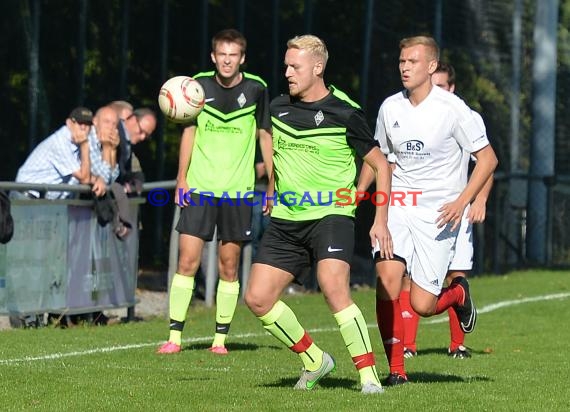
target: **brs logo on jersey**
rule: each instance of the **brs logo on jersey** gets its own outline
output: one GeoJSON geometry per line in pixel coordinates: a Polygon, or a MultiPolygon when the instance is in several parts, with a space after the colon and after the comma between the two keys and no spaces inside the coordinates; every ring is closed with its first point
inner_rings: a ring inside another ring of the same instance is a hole
{"type": "Polygon", "coordinates": [[[422,151],[424,147],[424,143],[422,141],[416,140],[409,140],[402,143],[401,143],[400,147],[401,147],[403,151],[411,151],[418,152],[422,151]]]}

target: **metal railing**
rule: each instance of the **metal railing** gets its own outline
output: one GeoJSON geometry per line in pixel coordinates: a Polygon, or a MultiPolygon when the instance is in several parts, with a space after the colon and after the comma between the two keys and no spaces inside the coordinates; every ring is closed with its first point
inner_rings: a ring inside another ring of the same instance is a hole
{"type": "MultiPolygon", "coordinates": [[[[26,314],[48,312],[68,314],[123,307],[127,308],[127,319],[134,319],[135,292],[138,270],[138,231],[135,227],[128,238],[120,240],[115,237],[111,225],[100,226],[92,209],[92,200],[60,199],[54,200],[42,199],[32,200],[23,198],[12,200],[12,212],[15,222],[15,235],[8,244],[0,246],[0,258],[2,274],[2,287],[0,303],[3,313],[26,314]]],[[[0,188],[16,190],[90,192],[90,187],[86,185],[53,185],[0,182],[0,188]]],[[[130,213],[135,220],[138,215],[138,207],[144,200],[139,198],[129,200],[130,213]]]]}
{"type": "MultiPolygon", "coordinates": [[[[215,232],[213,240],[205,243],[206,256],[207,258],[201,262],[202,270],[205,275],[205,305],[212,306],[214,302],[217,278],[217,234],[215,232]]],[[[45,193],[49,191],[62,191],[76,193],[89,193],[91,189],[90,185],[45,184],[21,183],[6,181],[0,181],[0,189],[19,191],[33,190],[41,193],[45,193]]],[[[180,208],[172,203],[174,209],[173,218],[170,233],[167,276],[168,276],[168,289],[173,276],[177,269],[179,248],[179,239],[178,234],[175,229],[180,213],[180,208]]],[[[242,298],[248,280],[251,267],[252,257],[252,248],[250,243],[246,243],[243,248],[242,252],[241,277],[241,294],[242,298]]],[[[175,189],[176,185],[176,180],[164,180],[166,181],[145,182],[142,187],[142,193],[144,194],[156,189],[175,189]]]]}

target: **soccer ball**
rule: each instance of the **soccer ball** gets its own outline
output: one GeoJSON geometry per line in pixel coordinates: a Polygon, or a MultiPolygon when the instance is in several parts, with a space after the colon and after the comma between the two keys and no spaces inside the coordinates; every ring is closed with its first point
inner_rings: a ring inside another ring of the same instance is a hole
{"type": "Polygon", "coordinates": [[[205,103],[205,94],[203,89],[199,82],[192,78],[187,76],[176,76],[166,81],[162,86],[159,93],[158,100],[159,106],[164,115],[173,122],[178,123],[188,123],[192,121],[196,118],[203,108],[205,103]]]}

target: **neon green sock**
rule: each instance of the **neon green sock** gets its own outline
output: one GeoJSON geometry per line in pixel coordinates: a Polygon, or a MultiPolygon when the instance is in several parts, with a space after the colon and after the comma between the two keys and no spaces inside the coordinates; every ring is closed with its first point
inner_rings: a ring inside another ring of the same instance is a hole
{"type": "Polygon", "coordinates": [[[232,282],[228,282],[220,279],[217,287],[216,306],[216,331],[212,345],[213,346],[224,346],[227,335],[229,331],[230,325],[234,315],[238,300],[240,286],[238,281],[232,282]]]}
{"type": "Polygon", "coordinates": [[[170,290],[169,303],[170,329],[169,341],[176,344],[181,345],[181,339],[182,331],[192,296],[194,285],[194,276],[184,276],[177,273],[173,277],[170,290]]]}
{"type": "MultiPolygon", "coordinates": [[[[353,360],[364,355],[369,356],[373,356],[371,343],[366,323],[360,310],[356,304],[353,304],[333,315],[339,326],[340,331],[346,346],[353,360]]],[[[361,383],[372,382],[379,383],[379,380],[375,365],[372,365],[357,369],[360,375],[361,383]]]]}
{"type": "Polygon", "coordinates": [[[293,311],[282,301],[278,301],[268,313],[259,318],[265,329],[290,349],[303,340],[306,336],[311,344],[303,351],[297,352],[301,359],[306,370],[313,371],[317,369],[321,366],[323,352],[312,340],[298,321],[293,311]]]}

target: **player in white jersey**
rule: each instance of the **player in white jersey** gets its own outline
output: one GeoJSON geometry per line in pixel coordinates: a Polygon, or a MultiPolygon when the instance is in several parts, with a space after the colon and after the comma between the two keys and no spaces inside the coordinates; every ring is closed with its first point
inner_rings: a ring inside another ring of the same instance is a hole
{"type": "MultiPolygon", "coordinates": [[[[490,177],[472,203],[465,210],[457,237],[453,259],[450,265],[446,280],[449,285],[455,277],[461,276],[465,277],[472,268],[473,264],[473,240],[472,223],[479,223],[485,221],[486,203],[492,188],[494,178],[490,177]]],[[[404,324],[404,358],[411,358],[417,355],[416,339],[419,320],[419,316],[412,308],[410,302],[410,290],[411,284],[408,277],[404,277],[402,289],[399,300],[404,324]]],[[[465,336],[454,308],[448,308],[450,335],[450,344],[448,348],[448,355],[454,358],[462,359],[471,357],[469,350],[464,346],[465,336]]],[[[455,69],[449,64],[440,62],[436,70],[430,78],[433,84],[453,93],[455,89],[455,69]]],[[[468,173],[469,165],[472,155],[464,150],[462,162],[461,179],[466,186],[468,179],[468,173]]],[[[486,129],[482,118],[476,111],[472,112],[482,130],[486,129]]]]}
{"type": "MultiPolygon", "coordinates": [[[[447,282],[451,283],[453,279],[459,276],[465,277],[472,268],[473,264],[473,241],[472,224],[484,222],[486,214],[486,203],[491,191],[493,183],[493,177],[491,176],[466,210],[462,220],[455,247],[455,252],[447,276],[447,282]]],[[[465,334],[460,327],[457,315],[453,307],[448,310],[451,340],[447,353],[454,358],[464,358],[472,356],[464,345],[465,334]]],[[[455,70],[450,64],[440,63],[432,76],[432,83],[452,93],[455,91],[455,70]]],[[[462,164],[462,179],[467,185],[468,177],[468,170],[471,157],[470,153],[464,152],[462,164]]],[[[473,115],[479,123],[481,128],[485,131],[485,125],[479,113],[473,111],[473,115]]]]}
{"type": "MultiPolygon", "coordinates": [[[[403,322],[399,300],[403,275],[407,272],[411,277],[410,302],[415,311],[423,317],[441,313],[452,305],[457,309],[463,331],[469,334],[475,327],[476,311],[470,296],[468,283],[464,277],[459,277],[447,288],[442,289],[465,208],[475,197],[496,167],[497,160],[484,131],[480,128],[469,107],[457,96],[432,85],[431,76],[437,68],[439,47],[433,38],[424,36],[403,39],[400,43],[399,67],[404,90],[386,99],[379,110],[375,135],[383,152],[395,161],[392,178],[392,193],[419,192],[416,202],[397,200],[390,204],[388,223],[393,238],[394,258],[390,259],[375,251],[377,281],[377,320],[391,371],[384,384],[394,385],[408,382],[404,367],[403,322]],[[467,185],[461,182],[462,154],[464,150],[474,155],[478,160],[467,185]]],[[[358,188],[366,188],[372,181],[370,170],[363,166],[358,188]]]]}
{"type": "MultiPolygon", "coordinates": [[[[446,279],[449,285],[457,276],[465,276],[473,267],[473,240],[472,223],[480,223],[485,220],[486,204],[493,185],[493,178],[490,177],[472,203],[466,207],[455,244],[455,251],[446,279]]],[[[410,304],[410,281],[408,277],[404,277],[400,297],[400,305],[404,322],[404,358],[412,358],[417,355],[416,339],[419,321],[419,317],[410,304]]],[[[449,318],[449,328],[451,339],[448,349],[449,356],[458,359],[470,358],[471,354],[465,346],[465,334],[461,328],[455,309],[451,306],[447,311],[449,318]]],[[[449,64],[440,62],[431,77],[432,83],[452,93],[455,91],[455,69],[449,64]]],[[[464,150],[462,163],[461,180],[466,185],[471,154],[464,150]]],[[[485,130],[485,125],[479,113],[473,111],[473,115],[479,124],[482,130],[485,130]]]]}

